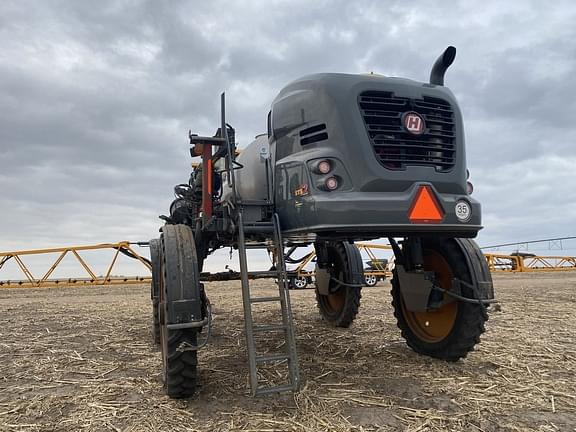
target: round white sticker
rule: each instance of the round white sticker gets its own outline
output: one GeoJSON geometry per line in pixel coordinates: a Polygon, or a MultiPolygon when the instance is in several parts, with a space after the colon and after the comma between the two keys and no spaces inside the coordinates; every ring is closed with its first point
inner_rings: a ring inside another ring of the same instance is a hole
{"type": "Polygon", "coordinates": [[[471,216],[471,208],[469,204],[465,201],[458,201],[455,206],[455,212],[456,216],[460,222],[466,222],[470,220],[471,216]]]}

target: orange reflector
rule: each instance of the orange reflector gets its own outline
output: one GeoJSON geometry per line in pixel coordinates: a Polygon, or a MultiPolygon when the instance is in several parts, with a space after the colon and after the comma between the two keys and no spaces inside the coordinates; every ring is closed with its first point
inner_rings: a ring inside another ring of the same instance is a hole
{"type": "Polygon", "coordinates": [[[413,223],[438,223],[442,221],[443,217],[443,212],[435,197],[434,193],[429,186],[421,186],[417,194],[413,204],[409,212],[409,220],[413,223]]]}

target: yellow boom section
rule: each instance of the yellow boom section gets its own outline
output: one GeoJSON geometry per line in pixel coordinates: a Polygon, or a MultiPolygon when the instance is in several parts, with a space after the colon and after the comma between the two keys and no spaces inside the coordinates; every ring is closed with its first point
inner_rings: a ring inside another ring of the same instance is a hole
{"type": "Polygon", "coordinates": [[[485,256],[491,272],[544,272],[571,271],[576,270],[576,257],[564,256],[521,256],[485,253],[485,256]]]}
{"type": "Polygon", "coordinates": [[[141,262],[147,271],[151,271],[150,261],[136,252],[127,241],[114,243],[106,243],[94,245],[39,249],[4,252],[0,252],[0,288],[24,288],[59,287],[67,286],[90,285],[131,284],[139,284],[151,280],[151,276],[119,277],[112,276],[119,254],[122,253],[141,262]],[[115,251],[104,275],[97,275],[84,257],[81,256],[80,251],[111,250],[115,251]],[[62,279],[50,278],[67,255],[73,256],[86,272],[86,277],[62,279]],[[50,254],[58,254],[51,266],[41,277],[35,277],[33,273],[23,260],[23,256],[42,255],[50,254]],[[2,280],[2,269],[9,260],[14,260],[24,276],[23,280],[2,280]]]}
{"type": "MultiPolygon", "coordinates": [[[[0,252],[0,288],[32,288],[105,285],[136,284],[150,282],[151,265],[148,259],[136,252],[127,240],[115,243],[105,243],[92,245],[0,252]],[[121,253],[140,262],[145,270],[146,276],[114,276],[114,269],[121,253]],[[113,256],[103,275],[97,275],[93,268],[80,253],[95,250],[114,250],[113,256]],[[51,277],[67,255],[71,255],[87,273],[84,277],[66,278],[55,278],[51,277]],[[51,266],[42,276],[36,277],[31,269],[24,261],[23,257],[35,255],[48,255],[57,254],[51,266]],[[14,280],[6,280],[2,276],[3,267],[10,260],[14,260],[22,275],[22,279],[14,280]]],[[[507,255],[503,254],[485,253],[485,257],[491,272],[541,272],[572,271],[576,270],[576,257],[564,256],[507,255]]],[[[367,256],[373,264],[373,269],[365,270],[365,275],[373,275],[383,277],[391,277],[392,261],[385,265],[375,256],[375,251],[392,249],[389,245],[357,243],[356,247],[367,256]]],[[[293,270],[297,276],[314,277],[314,272],[304,268],[315,259],[315,252],[313,251],[306,255],[298,267],[293,270]]]]}

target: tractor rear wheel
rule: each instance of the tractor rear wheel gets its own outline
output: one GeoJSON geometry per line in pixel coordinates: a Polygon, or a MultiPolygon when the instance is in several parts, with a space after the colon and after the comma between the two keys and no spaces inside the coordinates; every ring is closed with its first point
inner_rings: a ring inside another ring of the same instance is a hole
{"type": "Polygon", "coordinates": [[[183,398],[191,396],[195,393],[197,384],[197,353],[194,349],[197,345],[197,330],[192,329],[178,330],[169,330],[163,325],[162,344],[164,385],[167,395],[172,398],[183,398]]]}
{"type": "Polygon", "coordinates": [[[355,318],[359,310],[361,295],[361,286],[355,286],[343,285],[336,281],[336,280],[348,283],[353,279],[350,273],[350,261],[357,259],[355,254],[351,254],[345,246],[343,242],[334,242],[328,244],[327,249],[330,266],[329,270],[332,278],[329,284],[329,295],[322,295],[316,287],[316,294],[317,304],[321,315],[325,321],[337,327],[349,327],[355,318]]]}
{"type": "Polygon", "coordinates": [[[160,344],[160,335],[159,312],[158,310],[159,304],[160,289],[162,277],[161,270],[161,263],[162,259],[161,254],[161,248],[160,239],[153,239],[149,241],[152,271],[151,291],[152,309],[152,335],[155,344],[160,344]]]}
{"type": "Polygon", "coordinates": [[[199,280],[198,262],[192,231],[187,225],[166,225],[164,229],[164,235],[162,239],[162,280],[159,304],[164,387],[166,394],[172,398],[183,398],[191,396],[195,393],[197,382],[197,335],[201,328],[168,329],[168,324],[175,321],[169,317],[170,311],[168,305],[170,299],[174,300],[181,297],[190,291],[197,292],[196,298],[201,298],[202,289],[199,280]]]}
{"type": "MultiPolygon", "coordinates": [[[[396,270],[394,269],[392,283],[392,304],[398,327],[408,346],[418,353],[449,361],[455,361],[466,356],[480,340],[480,336],[485,330],[484,324],[488,317],[482,305],[458,301],[447,302],[435,311],[415,312],[407,309],[401,294],[399,280],[396,270]]],[[[479,259],[478,254],[468,254],[468,249],[459,246],[463,242],[467,242],[467,247],[478,248],[470,239],[441,239],[422,239],[424,270],[434,272],[436,276],[436,284],[447,291],[453,290],[453,279],[459,279],[467,284],[461,284],[461,295],[468,298],[489,298],[489,293],[476,293],[472,286],[476,284],[478,276],[473,267],[482,268],[482,279],[492,281],[484,261],[473,264],[472,260],[479,259]]]]}

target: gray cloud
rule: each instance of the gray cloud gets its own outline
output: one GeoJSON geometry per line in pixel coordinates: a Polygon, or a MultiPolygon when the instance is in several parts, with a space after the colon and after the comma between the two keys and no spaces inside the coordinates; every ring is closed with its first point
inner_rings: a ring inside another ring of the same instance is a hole
{"type": "Polygon", "coordinates": [[[304,74],[323,71],[362,73],[371,71],[426,81],[432,62],[445,46],[453,43],[459,50],[456,62],[447,75],[447,83],[460,99],[467,126],[468,158],[477,197],[484,205],[486,227],[479,239],[479,243],[573,234],[576,175],[571,168],[576,161],[575,138],[576,91],[572,77],[576,75],[576,6],[570,1],[557,1],[545,8],[538,2],[495,2],[470,3],[347,1],[198,2],[108,1],[93,3],[60,0],[51,2],[7,1],[0,3],[0,141],[0,184],[2,208],[0,215],[0,250],[60,244],[147,239],[157,234],[157,215],[167,211],[173,184],[187,180],[189,169],[186,134],[189,127],[203,134],[213,133],[218,121],[218,93],[227,91],[229,120],[237,129],[241,147],[265,129],[265,119],[271,100],[284,84],[304,74]]]}

